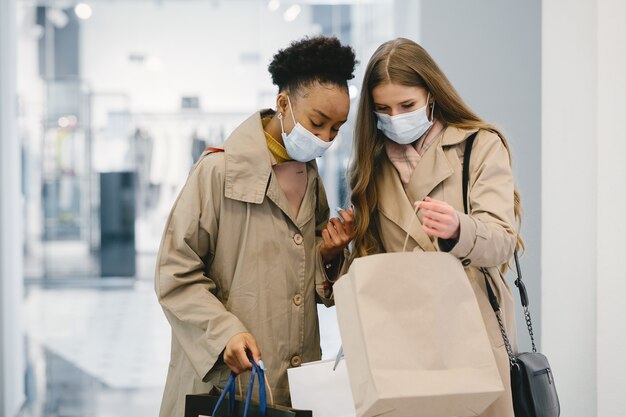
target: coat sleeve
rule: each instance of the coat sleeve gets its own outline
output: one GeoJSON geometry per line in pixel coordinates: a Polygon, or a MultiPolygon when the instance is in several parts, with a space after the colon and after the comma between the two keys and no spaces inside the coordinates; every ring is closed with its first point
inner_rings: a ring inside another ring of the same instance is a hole
{"type": "Polygon", "coordinates": [[[333,283],[339,278],[340,274],[345,268],[345,264],[348,257],[345,250],[332,264],[327,264],[321,256],[320,249],[323,242],[322,232],[328,224],[330,212],[324,187],[321,178],[317,177],[317,198],[315,218],[316,220],[316,227],[315,231],[316,237],[316,243],[315,250],[316,262],[315,281],[316,291],[320,301],[326,306],[330,307],[334,305],[334,297],[332,289],[333,283]]]}
{"type": "Polygon", "coordinates": [[[230,338],[239,333],[248,332],[240,320],[226,309],[224,305],[215,295],[218,289],[215,281],[205,274],[212,259],[218,228],[219,209],[222,193],[221,175],[216,175],[216,161],[224,161],[221,156],[216,155],[203,158],[195,167],[175,203],[169,216],[160,247],[155,278],[155,288],[158,299],[171,326],[173,333],[199,377],[204,380],[218,359],[230,338]]]}
{"type": "MultiPolygon", "coordinates": [[[[448,251],[462,260],[464,266],[491,267],[506,264],[513,254],[516,244],[517,234],[514,224],[514,185],[508,151],[499,137],[494,133],[482,131],[475,142],[470,163],[470,183],[468,187],[470,214],[459,213],[460,223],[460,232],[458,242],[448,251]]],[[[441,250],[446,250],[445,245],[440,245],[441,250]]]]}

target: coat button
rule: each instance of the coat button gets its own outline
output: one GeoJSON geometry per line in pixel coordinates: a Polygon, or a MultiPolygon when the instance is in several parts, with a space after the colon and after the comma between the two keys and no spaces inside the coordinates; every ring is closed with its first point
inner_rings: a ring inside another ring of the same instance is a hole
{"type": "Polygon", "coordinates": [[[292,367],[299,367],[302,363],[302,361],[300,357],[296,355],[291,359],[291,363],[292,367]]]}
{"type": "Polygon", "coordinates": [[[303,302],[304,297],[300,294],[298,294],[294,296],[293,301],[296,306],[300,306],[303,302]]]}
{"type": "Polygon", "coordinates": [[[465,267],[469,266],[471,264],[471,260],[469,259],[465,259],[462,261],[462,265],[465,267]]]}
{"type": "Polygon", "coordinates": [[[301,245],[303,242],[303,236],[300,234],[296,234],[293,238],[294,242],[298,245],[301,245]]]}

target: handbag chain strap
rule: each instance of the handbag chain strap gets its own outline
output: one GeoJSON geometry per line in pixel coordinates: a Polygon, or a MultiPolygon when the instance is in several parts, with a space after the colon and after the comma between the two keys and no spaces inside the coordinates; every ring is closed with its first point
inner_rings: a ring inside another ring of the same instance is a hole
{"type": "Polygon", "coordinates": [[[515,281],[515,284],[518,289],[520,294],[520,298],[524,313],[526,324],[531,341],[533,354],[537,352],[534,336],[532,321],[528,305],[528,297],[526,288],[524,283],[522,280],[522,276],[520,264],[518,256],[517,249],[514,253],[514,257],[516,269],[517,277],[515,281]]]}
{"type": "MultiPolygon", "coordinates": [[[[516,366],[517,362],[509,339],[503,323],[500,305],[488,279],[488,273],[482,266],[480,269],[484,277],[490,303],[496,316],[507,352],[511,366],[516,366]]],[[[519,291],[520,295],[520,300],[523,308],[525,319],[532,345],[532,352],[537,352],[534,336],[532,321],[528,305],[528,296],[526,288],[522,278],[521,269],[517,249],[514,252],[514,258],[517,276],[515,284],[519,291]]],[[[470,158],[473,144],[478,132],[476,132],[467,138],[464,155],[462,178],[463,200],[465,214],[469,214],[469,202],[468,195],[470,158]]]]}
{"type": "MultiPolygon", "coordinates": [[[[501,313],[498,309],[495,313],[499,326],[505,346],[511,367],[516,365],[517,361],[513,352],[512,347],[502,320],[501,313]]],[[[483,273],[484,275],[484,270],[483,273]]]]}

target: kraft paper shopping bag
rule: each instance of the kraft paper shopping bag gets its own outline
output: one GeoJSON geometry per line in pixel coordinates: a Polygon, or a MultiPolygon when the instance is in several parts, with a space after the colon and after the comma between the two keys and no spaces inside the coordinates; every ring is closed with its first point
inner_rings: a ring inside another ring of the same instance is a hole
{"type": "Polygon", "coordinates": [[[464,270],[458,259],[448,254],[439,252],[403,252],[374,255],[356,259],[347,273],[334,286],[338,320],[357,416],[364,417],[383,415],[391,417],[431,417],[476,416],[486,409],[504,390],[476,299],[464,270]]]}

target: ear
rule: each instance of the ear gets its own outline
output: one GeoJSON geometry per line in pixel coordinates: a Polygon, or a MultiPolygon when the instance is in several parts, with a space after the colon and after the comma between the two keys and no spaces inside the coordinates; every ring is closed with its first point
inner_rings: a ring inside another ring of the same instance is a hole
{"type": "Polygon", "coordinates": [[[284,116],[287,112],[288,106],[288,101],[286,93],[284,91],[279,93],[276,99],[276,108],[277,112],[283,114],[284,116]]]}

